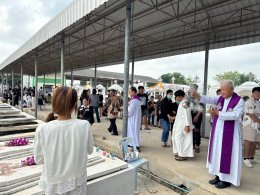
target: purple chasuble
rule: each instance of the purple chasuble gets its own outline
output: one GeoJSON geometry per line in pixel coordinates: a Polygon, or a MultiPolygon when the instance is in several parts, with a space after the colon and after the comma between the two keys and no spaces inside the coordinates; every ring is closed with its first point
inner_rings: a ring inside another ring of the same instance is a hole
{"type": "MultiPolygon", "coordinates": [[[[228,121],[224,121],[224,125],[222,143],[221,159],[220,166],[220,173],[230,174],[231,160],[232,155],[233,137],[234,133],[235,121],[234,120],[230,120],[228,121]]],[[[215,133],[215,129],[218,118],[218,116],[214,116],[211,134],[210,138],[210,142],[208,158],[208,162],[211,163],[212,152],[213,144],[215,133]]],[[[227,112],[232,111],[233,111],[233,109],[238,103],[241,97],[239,96],[235,93],[233,93],[232,97],[227,107],[227,112]]],[[[225,99],[221,96],[220,96],[217,102],[218,110],[222,111],[224,104],[225,99]]]]}

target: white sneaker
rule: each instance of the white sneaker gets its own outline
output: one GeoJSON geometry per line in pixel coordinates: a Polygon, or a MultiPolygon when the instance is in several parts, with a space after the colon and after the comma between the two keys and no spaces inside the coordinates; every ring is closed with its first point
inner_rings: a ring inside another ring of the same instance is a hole
{"type": "Polygon", "coordinates": [[[245,166],[252,168],[253,166],[250,161],[251,160],[247,159],[242,161],[244,162],[245,166]]]}

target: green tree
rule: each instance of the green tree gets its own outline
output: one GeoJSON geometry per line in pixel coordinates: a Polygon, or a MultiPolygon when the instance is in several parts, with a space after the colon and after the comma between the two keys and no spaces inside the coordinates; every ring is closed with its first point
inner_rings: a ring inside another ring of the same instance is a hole
{"type": "Polygon", "coordinates": [[[189,77],[185,79],[185,83],[188,85],[193,84],[191,83],[195,83],[194,82],[191,76],[189,76],[189,77]]]}
{"type": "Polygon", "coordinates": [[[256,75],[250,72],[251,73],[240,73],[237,71],[227,71],[229,72],[225,72],[221,74],[216,75],[214,78],[216,80],[220,82],[224,80],[232,80],[234,82],[235,86],[241,85],[243,83],[247,81],[253,81],[258,83],[260,81],[258,80],[257,79],[256,75]]]}
{"type": "Polygon", "coordinates": [[[259,83],[259,80],[258,80],[256,75],[251,72],[247,73],[245,73],[241,74],[240,79],[241,84],[247,81],[252,81],[258,83],[259,83]]]}
{"type": "Polygon", "coordinates": [[[174,74],[169,73],[161,75],[161,78],[162,82],[167,83],[172,83],[172,79],[173,75],[174,74]]]}
{"type": "Polygon", "coordinates": [[[193,83],[193,80],[191,76],[187,78],[185,78],[185,76],[178,72],[173,72],[175,73],[169,73],[161,75],[162,82],[167,83],[172,83],[172,79],[174,78],[174,83],[179,84],[183,84],[185,85],[193,83]]]}
{"type": "Polygon", "coordinates": [[[172,75],[174,78],[174,83],[178,84],[182,84],[186,85],[187,83],[185,77],[185,76],[178,72],[174,72],[172,75]]]}

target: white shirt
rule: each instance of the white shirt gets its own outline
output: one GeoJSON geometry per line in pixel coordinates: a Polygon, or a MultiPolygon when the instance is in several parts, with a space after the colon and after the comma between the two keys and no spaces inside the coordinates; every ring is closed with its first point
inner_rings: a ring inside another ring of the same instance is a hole
{"type": "Polygon", "coordinates": [[[260,102],[259,100],[249,99],[245,102],[245,107],[243,121],[243,126],[250,126],[254,128],[256,130],[260,130],[260,128],[258,124],[259,123],[255,123],[248,114],[256,114],[257,117],[260,118],[260,102]]]}
{"type": "Polygon", "coordinates": [[[24,94],[23,99],[26,103],[28,102],[28,98],[27,97],[29,96],[25,95],[24,94]]]}
{"type": "Polygon", "coordinates": [[[34,142],[34,156],[36,164],[44,164],[39,186],[45,190],[46,194],[53,193],[65,193],[74,190],[77,186],[73,185],[69,188],[67,188],[68,184],[77,183],[80,185],[86,182],[87,176],[86,178],[87,155],[93,153],[93,138],[89,122],[85,120],[72,119],[68,120],[56,120],[40,125],[36,130],[34,142]]]}

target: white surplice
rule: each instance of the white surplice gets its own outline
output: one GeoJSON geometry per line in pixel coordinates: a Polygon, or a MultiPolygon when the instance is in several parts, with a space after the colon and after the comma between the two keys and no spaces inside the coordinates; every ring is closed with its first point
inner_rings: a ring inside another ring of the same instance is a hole
{"type": "MultiPolygon", "coordinates": [[[[223,181],[229,182],[236,186],[240,185],[241,172],[242,164],[242,146],[240,126],[241,118],[243,113],[244,107],[244,102],[241,98],[237,105],[236,105],[232,111],[226,111],[229,103],[232,97],[225,99],[222,111],[219,112],[219,116],[216,125],[212,151],[211,158],[211,163],[209,163],[207,157],[207,167],[210,174],[219,176],[220,180],[223,181]],[[224,122],[228,120],[234,120],[235,122],[232,151],[231,163],[230,174],[220,173],[220,163],[221,159],[222,143],[224,127],[224,122]]],[[[213,97],[201,96],[201,103],[216,104],[217,106],[218,97],[213,97]]]]}
{"type": "Polygon", "coordinates": [[[127,137],[129,137],[133,138],[133,146],[138,147],[140,146],[140,138],[139,133],[141,125],[141,101],[137,99],[132,99],[129,104],[128,109],[128,124],[127,133],[127,137]]]}
{"type": "Polygon", "coordinates": [[[173,151],[174,154],[178,153],[177,154],[182,157],[192,157],[194,156],[193,145],[193,132],[192,130],[188,133],[187,134],[184,130],[185,126],[189,126],[192,129],[192,122],[191,111],[190,107],[184,107],[183,104],[184,104],[186,100],[184,100],[178,105],[178,110],[174,124],[173,129],[172,135],[173,151]]]}

